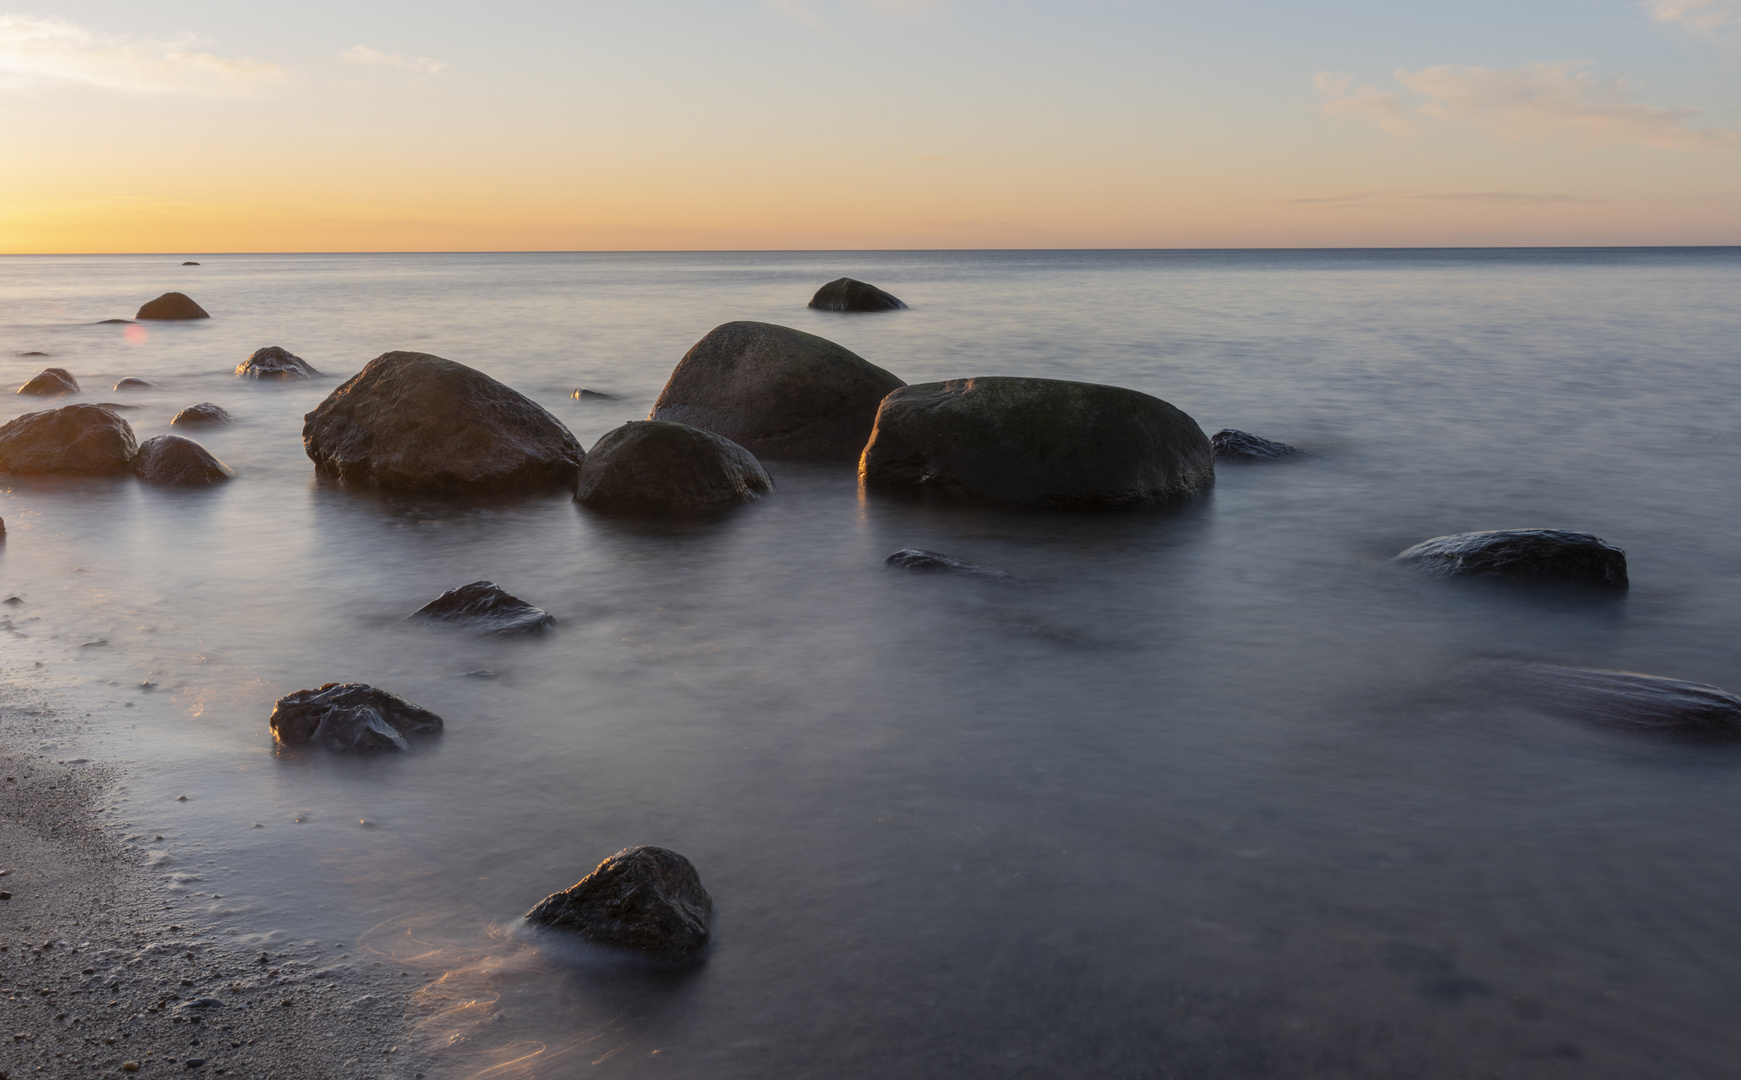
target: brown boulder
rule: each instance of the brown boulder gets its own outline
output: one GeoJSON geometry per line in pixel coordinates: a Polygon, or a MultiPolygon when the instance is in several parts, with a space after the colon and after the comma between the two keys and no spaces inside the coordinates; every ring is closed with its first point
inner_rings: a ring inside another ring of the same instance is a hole
{"type": "Polygon", "coordinates": [[[756,457],[742,447],[714,433],[681,424],[662,421],[632,421],[605,434],[591,448],[580,465],[575,500],[598,509],[643,513],[703,514],[718,511],[756,497],[772,489],[772,482],[756,457]]]}
{"type": "Polygon", "coordinates": [[[210,318],[207,312],[188,296],[179,292],[168,292],[143,305],[134,316],[138,320],[169,321],[180,321],[210,318]]]}
{"type": "Polygon", "coordinates": [[[46,396],[57,396],[69,393],[78,393],[80,388],[76,380],[65,368],[47,368],[19,388],[17,393],[21,395],[46,396]]]}
{"type": "Polygon", "coordinates": [[[0,427],[0,472],[18,474],[60,474],[101,475],[125,472],[138,448],[131,426],[111,409],[92,404],[77,404],[22,415],[0,427]]]}
{"type": "Polygon", "coordinates": [[[575,933],[597,944],[631,951],[660,961],[677,962],[693,959],[710,941],[713,904],[688,858],[660,847],[641,846],[625,849],[605,860],[594,871],[571,888],[548,897],[527,913],[527,921],[575,933]]]}
{"type": "Polygon", "coordinates": [[[132,470],[142,481],[164,486],[205,486],[234,478],[234,472],[197,442],[175,435],[162,435],[149,439],[140,445],[132,463],[132,470]]]}

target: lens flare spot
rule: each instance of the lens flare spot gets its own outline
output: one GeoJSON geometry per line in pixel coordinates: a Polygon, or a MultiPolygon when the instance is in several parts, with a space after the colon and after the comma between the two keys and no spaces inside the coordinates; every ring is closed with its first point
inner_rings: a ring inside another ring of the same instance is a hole
{"type": "Polygon", "coordinates": [[[123,336],[128,343],[136,346],[145,344],[149,336],[148,330],[143,326],[136,323],[124,327],[123,336]]]}

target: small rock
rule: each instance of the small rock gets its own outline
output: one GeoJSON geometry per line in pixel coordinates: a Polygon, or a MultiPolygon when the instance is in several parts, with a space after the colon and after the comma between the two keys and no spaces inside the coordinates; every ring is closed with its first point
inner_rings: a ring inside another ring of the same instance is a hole
{"type": "Polygon", "coordinates": [[[206,1059],[202,1058],[188,1058],[185,1063],[185,1068],[190,1069],[198,1068],[206,1065],[206,1059]]]}
{"type": "Polygon", "coordinates": [[[362,683],[328,683],[317,689],[297,691],[278,700],[268,722],[277,741],[284,745],[314,745],[335,751],[410,750],[406,736],[441,732],[444,721],[438,716],[398,696],[362,683]]]}
{"type": "Polygon", "coordinates": [[[1269,460],[1302,455],[1304,452],[1293,446],[1234,429],[1222,429],[1210,438],[1216,460],[1254,461],[1269,460]]]}
{"type": "Polygon", "coordinates": [[[32,350],[18,353],[18,356],[27,358],[32,357],[48,357],[50,354],[40,351],[32,350]]]}
{"type": "Polygon", "coordinates": [[[601,863],[594,871],[571,888],[548,897],[526,914],[527,921],[575,933],[597,944],[624,949],[656,959],[673,962],[692,959],[708,945],[713,904],[692,864],[682,855],[659,847],[639,846],[622,850],[601,863]]]}
{"type": "Polygon", "coordinates": [[[410,617],[447,622],[465,623],[480,634],[492,636],[514,636],[541,632],[554,625],[555,619],[548,612],[529,604],[506,592],[490,581],[478,581],[447,591],[418,610],[410,617]]]}
{"type": "Polygon", "coordinates": [[[25,600],[15,595],[7,597],[5,600],[0,602],[8,606],[16,606],[24,604],[25,600]]]}
{"type": "Polygon", "coordinates": [[[78,393],[80,388],[76,380],[65,368],[47,368],[19,388],[16,394],[38,396],[57,396],[70,393],[78,393]]]}
{"type": "Polygon", "coordinates": [[[180,321],[210,318],[209,314],[188,296],[179,292],[168,292],[143,305],[134,316],[138,320],[169,321],[180,321]]]}
{"type": "Polygon", "coordinates": [[[172,426],[195,426],[233,424],[233,418],[225,409],[213,403],[207,402],[185,408],[176,414],[170,422],[172,426]]]}
{"type": "Polygon", "coordinates": [[[491,680],[498,678],[498,673],[493,670],[487,669],[476,669],[461,673],[462,677],[491,680]]]}
{"type": "Polygon", "coordinates": [[[1741,740],[1741,698],[1715,686],[1630,672],[1577,668],[1529,662],[1488,661],[1474,666],[1484,685],[1550,714],[1569,719],[1642,733],[1682,736],[1697,739],[1730,741],[1741,740]]]}
{"type": "Polygon", "coordinates": [[[807,305],[811,309],[839,312],[875,312],[904,309],[908,306],[896,297],[870,284],[847,277],[842,277],[826,284],[819,289],[807,305]]]}
{"type": "Polygon", "coordinates": [[[1569,581],[1623,589],[1629,585],[1625,552],[1591,534],[1551,529],[1521,529],[1463,533],[1444,536],[1420,543],[1398,554],[1393,561],[1413,564],[1425,573],[1446,576],[1468,576],[1530,581],[1569,581]]]}
{"type": "Polygon", "coordinates": [[[130,325],[134,324],[135,320],[118,318],[112,318],[110,319],[101,320],[95,325],[130,325]]]}
{"type": "Polygon", "coordinates": [[[921,549],[904,549],[891,555],[885,560],[885,564],[917,572],[951,572],[1011,581],[1015,580],[1013,575],[1005,571],[988,566],[973,563],[950,556],[921,549]]]}
{"type": "Polygon", "coordinates": [[[572,392],[571,397],[576,400],[591,400],[612,401],[616,400],[615,396],[584,388],[578,388],[572,392]]]}
{"type": "Polygon", "coordinates": [[[0,900],[7,900],[11,899],[11,893],[0,889],[0,900]]]}
{"type": "MultiPolygon", "coordinates": [[[[182,795],[178,796],[176,801],[180,802],[184,802],[188,801],[188,796],[182,795]]],[[[158,838],[161,839],[161,837],[158,838]]]]}
{"type": "Polygon", "coordinates": [[[139,1062],[135,1061],[126,1061],[121,1064],[122,1071],[127,1072],[138,1072],[141,1067],[139,1062]]]}
{"type": "Polygon", "coordinates": [[[96,475],[126,472],[138,446],[131,426],[116,413],[99,405],[77,404],[19,416],[0,427],[0,472],[19,474],[75,474],[96,475]]]}
{"type": "Polygon", "coordinates": [[[155,389],[155,384],[143,379],[132,377],[120,379],[113,387],[113,392],[124,392],[151,389],[155,389]]]}
{"type": "Polygon", "coordinates": [[[235,368],[235,376],[271,381],[304,380],[319,376],[319,372],[301,358],[278,346],[269,346],[257,350],[235,368]]]}
{"type": "Polygon", "coordinates": [[[197,266],[202,265],[196,261],[185,261],[180,264],[183,266],[197,266]]]}
{"type": "Polygon", "coordinates": [[[161,435],[149,439],[140,446],[132,464],[133,472],[144,482],[165,486],[194,487],[218,483],[234,478],[235,472],[196,442],[177,435],[161,435]]]}
{"type": "Polygon", "coordinates": [[[711,514],[772,491],[773,483],[759,462],[747,449],[717,434],[680,423],[653,420],[630,422],[601,436],[582,460],[574,499],[595,509],[642,514],[711,514]]]}

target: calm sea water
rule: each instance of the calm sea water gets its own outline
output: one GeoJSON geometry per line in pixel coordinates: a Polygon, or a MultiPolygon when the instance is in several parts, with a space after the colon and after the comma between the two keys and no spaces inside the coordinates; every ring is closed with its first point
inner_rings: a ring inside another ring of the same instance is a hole
{"type": "Polygon", "coordinates": [[[187,404],[219,402],[239,423],[196,436],[240,474],[214,491],[165,491],[117,480],[4,478],[0,590],[23,598],[0,627],[6,683],[92,719],[40,747],[132,761],[115,828],[203,878],[180,887],[238,932],[358,943],[420,979],[419,1021],[453,1076],[868,1077],[1721,1077],[1741,1059],[1741,752],[1589,730],[1467,692],[1466,664],[1496,654],[1638,670],[1741,689],[1741,251],[1721,250],[1169,253],[253,256],[0,259],[0,380],[15,386],[46,364],[70,368],[90,401],[125,401],[141,441],[187,404]],[[372,357],[391,348],[429,351],[480,368],[542,402],[586,443],[647,408],[689,344],[731,318],[774,321],[830,337],[911,382],[983,373],[1120,383],[1167,399],[1211,430],[1235,426],[1315,450],[1303,462],[1221,469],[1213,495],[1176,510],[1069,516],[861,497],[852,469],[770,464],[779,492],[723,521],[683,527],[598,518],[562,496],[461,500],[370,494],[317,483],[300,445],[301,415],[372,357]],[[691,857],[717,902],[716,947],[698,970],[656,973],[553,947],[514,929],[520,913],[621,846],[663,844],[691,857]],[[1627,549],[1634,586],[1623,600],[1421,581],[1386,564],[1403,546],[1450,531],[1532,526],[1587,530],[1627,549]],[[449,731],[408,755],[367,760],[274,752],[265,721],[278,695],[333,680],[367,680],[440,712],[449,731]],[[553,612],[560,630],[544,641],[486,642],[401,621],[441,591],[483,577],[553,612]],[[868,317],[807,312],[809,292],[840,273],[866,278],[909,300],[912,311],[868,317]],[[1010,569],[1025,587],[907,576],[881,562],[912,545],[1010,569]],[[329,375],[311,386],[252,385],[229,374],[251,350],[281,344],[329,375]],[[101,326],[167,288],[187,291],[215,315],[198,325],[101,326]],[[106,388],[128,375],[159,387],[121,398],[106,388]],[[616,402],[571,401],[580,385],[617,395],[616,402]]]}

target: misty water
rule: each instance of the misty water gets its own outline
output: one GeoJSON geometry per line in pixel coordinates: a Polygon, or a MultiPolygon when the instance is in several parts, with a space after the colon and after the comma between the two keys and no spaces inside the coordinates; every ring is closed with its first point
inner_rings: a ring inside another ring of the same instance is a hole
{"type": "MultiPolygon", "coordinates": [[[[1588,251],[261,256],[0,258],[0,374],[13,387],[47,365],[70,369],[88,402],[119,401],[142,441],[185,406],[212,400],[238,423],[191,433],[239,474],[213,490],[161,490],[124,479],[0,478],[0,591],[25,603],[0,610],[6,684],[86,721],[38,748],[130,763],[114,829],[204,880],[179,886],[215,920],[248,933],[354,944],[417,979],[416,1020],[452,1076],[888,1077],[1731,1076],[1741,1047],[1741,750],[1594,730],[1483,694],[1470,663],[1495,655],[1646,672],[1741,689],[1741,250],[1588,251]],[[1121,384],[1165,398],[1211,432],[1228,425],[1311,449],[1310,458],[1220,469],[1213,494],[1178,508],[1104,513],[1044,513],[863,496],[852,468],[767,463],[778,492],[716,522],[673,524],[600,517],[560,494],[471,499],[384,495],[318,482],[299,442],[303,414],[379,352],[420,349],[477,367],[540,401],[586,444],[647,409],[689,344],[732,318],[773,321],[829,337],[912,383],[965,375],[1034,375],[1121,384]],[[653,971],[558,945],[516,927],[525,909],[630,844],[663,844],[691,858],[716,901],[715,945],[694,970],[653,971]],[[1590,531],[1627,550],[1633,587],[1622,597],[1423,580],[1387,562],[1409,544],[1453,531],[1536,526],[1590,531]],[[352,679],[392,690],[446,717],[447,731],[400,756],[276,752],[265,722],[277,696],[352,679]],[[403,620],[442,590],[491,579],[560,620],[543,640],[488,641],[403,620]],[[806,311],[814,287],[844,273],[887,287],[912,310],[864,317],[806,311]],[[902,547],[928,548],[1009,570],[1022,584],[907,574],[882,563],[902,547]],[[231,372],[252,350],[286,346],[327,376],[310,384],[251,384],[231,372]],[[192,324],[97,325],[170,288],[188,292],[215,317],[192,324]],[[107,388],[131,375],[158,387],[122,396],[107,388]]],[[[17,397],[4,418],[45,406],[17,397]]]]}

